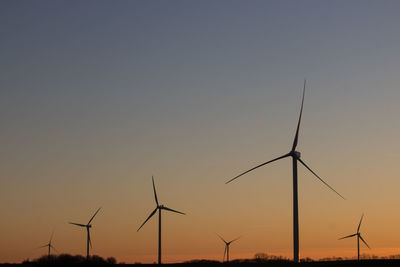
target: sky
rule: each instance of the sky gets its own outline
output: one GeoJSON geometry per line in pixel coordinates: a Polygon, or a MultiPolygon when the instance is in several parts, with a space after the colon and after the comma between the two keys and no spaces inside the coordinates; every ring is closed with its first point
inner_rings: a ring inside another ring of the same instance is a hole
{"type": "Polygon", "coordinates": [[[155,207],[151,181],[154,176],[160,203],[187,214],[164,213],[163,218],[163,262],[179,262],[192,259],[222,259],[224,247],[216,232],[226,239],[242,238],[230,246],[231,259],[250,258],[260,252],[292,258],[292,187],[291,160],[285,159],[259,169],[227,185],[227,181],[243,171],[288,152],[292,145],[300,107],[303,79],[308,79],[298,149],[307,164],[347,199],[343,200],[299,165],[300,256],[315,259],[334,256],[351,257],[356,256],[356,239],[337,240],[355,232],[361,215],[366,214],[360,231],[372,250],[362,247],[361,252],[382,256],[400,253],[400,236],[398,208],[400,183],[398,170],[400,94],[400,27],[400,1],[206,1],[20,1],[2,0],[0,4],[0,180],[0,262],[18,262],[39,257],[47,252],[36,248],[46,243],[54,229],[53,244],[60,253],[85,254],[85,232],[67,222],[86,223],[98,207],[103,207],[94,220],[92,231],[93,253],[105,257],[114,256],[118,261],[151,263],[157,260],[157,217],[152,218],[138,233],[138,228],[155,207]]]}

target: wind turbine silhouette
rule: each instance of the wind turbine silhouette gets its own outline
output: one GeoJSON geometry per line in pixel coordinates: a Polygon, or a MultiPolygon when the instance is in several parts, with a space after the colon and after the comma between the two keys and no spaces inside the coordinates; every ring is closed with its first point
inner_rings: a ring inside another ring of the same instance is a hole
{"type": "Polygon", "coordinates": [[[356,233],[351,235],[346,236],[339,239],[340,240],[348,238],[355,236],[357,236],[357,259],[360,260],[360,255],[359,242],[360,238],[362,242],[370,249],[369,245],[366,242],[362,237],[359,231],[363,218],[364,215],[362,215],[362,216],[359,223],[356,233]]]}
{"type": "Polygon", "coordinates": [[[301,154],[296,149],[298,142],[299,133],[302,116],[304,101],[306,82],[304,79],[304,84],[303,91],[301,107],[299,118],[295,135],[292,147],[289,153],[279,157],[263,163],[244,172],[233,178],[225,183],[227,184],[240,177],[256,169],[273,162],[287,157],[292,157],[293,173],[293,243],[294,249],[293,248],[294,257],[294,262],[299,262],[299,237],[298,214],[298,180],[297,163],[299,162],[329,188],[342,198],[345,198],[335,190],[328,184],[319,176],[300,158],[301,154]]]}
{"type": "Polygon", "coordinates": [[[225,260],[225,254],[226,256],[226,262],[229,262],[229,247],[231,243],[241,238],[239,237],[228,242],[221,237],[221,236],[217,234],[218,236],[225,244],[224,254],[222,262],[223,261],[225,260]]]}
{"type": "Polygon", "coordinates": [[[154,179],[152,175],[152,181],[154,194],[156,205],[156,207],[151,213],[148,217],[138,229],[137,231],[139,231],[146,223],[157,211],[158,210],[159,219],[158,232],[159,230],[158,237],[158,264],[161,264],[161,211],[164,210],[165,210],[181,214],[185,215],[185,213],[174,210],[167,207],[159,204],[155,188],[154,179]]]}
{"type": "Polygon", "coordinates": [[[86,228],[87,232],[87,260],[89,260],[89,246],[92,247],[92,245],[90,235],[90,228],[93,226],[90,224],[99,211],[100,211],[101,207],[94,213],[94,214],[86,225],[84,224],[82,224],[70,222],[68,223],[71,224],[82,227],[86,228]]]}
{"type": "Polygon", "coordinates": [[[54,232],[54,230],[51,235],[50,239],[48,243],[42,246],[41,246],[37,248],[41,248],[48,247],[48,259],[50,259],[51,248],[55,250],[56,251],[57,251],[53,245],[52,244],[52,240],[54,232]]]}

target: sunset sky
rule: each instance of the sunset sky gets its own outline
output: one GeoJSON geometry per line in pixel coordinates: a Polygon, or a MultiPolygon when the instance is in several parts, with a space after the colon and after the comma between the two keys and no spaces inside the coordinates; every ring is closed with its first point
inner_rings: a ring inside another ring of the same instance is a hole
{"type": "Polygon", "coordinates": [[[103,208],[92,223],[93,253],[128,263],[138,262],[151,263],[157,260],[157,217],[152,218],[140,231],[135,231],[155,207],[150,177],[154,175],[160,203],[184,212],[186,216],[170,213],[163,214],[163,262],[179,262],[192,259],[222,259],[224,247],[216,232],[227,239],[242,238],[230,246],[231,259],[252,258],[258,252],[292,257],[292,180],[291,159],[284,159],[257,170],[227,185],[226,181],[251,167],[289,152],[292,144],[300,108],[303,79],[308,81],[298,148],[305,162],[348,200],[343,200],[299,165],[300,256],[316,259],[335,256],[356,257],[356,239],[337,240],[355,232],[361,215],[365,214],[361,232],[372,249],[361,246],[361,252],[383,256],[400,253],[399,173],[400,129],[400,1],[263,1],[206,0],[198,1],[23,1],[1,0],[0,5],[0,219],[0,262],[18,262],[39,257],[47,252],[36,248],[46,243],[54,229],[54,245],[60,253],[85,254],[85,232],[67,222],[86,223],[99,206],[103,208]]]}

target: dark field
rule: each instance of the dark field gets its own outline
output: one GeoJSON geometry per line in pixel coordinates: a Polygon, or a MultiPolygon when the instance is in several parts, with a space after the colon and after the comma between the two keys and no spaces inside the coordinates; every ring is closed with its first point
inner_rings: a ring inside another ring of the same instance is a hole
{"type": "MultiPolygon", "coordinates": [[[[360,261],[347,260],[343,261],[325,261],[303,262],[297,264],[290,262],[282,261],[284,262],[274,261],[258,263],[242,263],[244,262],[236,263],[235,262],[229,263],[212,263],[202,262],[190,263],[168,264],[163,264],[169,267],[189,267],[191,266],[196,267],[205,266],[216,267],[220,266],[239,267],[249,267],[268,266],[275,267],[286,266],[317,267],[322,267],[339,266],[343,267],[348,266],[400,266],[400,260],[362,260],[360,261]]],[[[47,264],[29,263],[24,264],[0,264],[1,267],[13,267],[36,266],[44,266],[55,265],[53,264],[47,264]]],[[[126,267],[155,267],[159,264],[115,264],[115,266],[126,267]]],[[[108,264],[61,264],[61,266],[72,266],[76,265],[83,266],[111,266],[108,264]]]]}
{"type": "MultiPolygon", "coordinates": [[[[219,266],[242,267],[247,267],[269,266],[273,267],[274,266],[278,267],[283,266],[291,266],[296,267],[294,266],[311,267],[320,267],[341,266],[343,267],[348,266],[400,266],[400,260],[363,260],[359,261],[347,260],[345,261],[324,261],[304,262],[298,263],[288,262],[284,261],[284,262],[273,261],[258,263],[242,263],[244,262],[238,263],[233,262],[231,263],[212,263],[214,264],[206,263],[194,263],[172,264],[168,264],[168,266],[180,267],[191,266],[195,267],[206,266],[215,266],[215,267],[219,266]]],[[[148,266],[154,266],[152,265],[145,265],[148,266]]]]}

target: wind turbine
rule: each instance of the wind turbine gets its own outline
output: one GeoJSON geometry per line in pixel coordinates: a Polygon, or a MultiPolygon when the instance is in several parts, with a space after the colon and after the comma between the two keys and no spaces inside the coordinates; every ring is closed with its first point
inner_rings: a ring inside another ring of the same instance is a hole
{"type": "Polygon", "coordinates": [[[225,243],[225,247],[223,259],[222,261],[224,261],[225,260],[225,256],[226,254],[226,262],[229,262],[229,247],[231,243],[239,239],[241,237],[239,237],[228,242],[221,237],[221,236],[217,234],[221,240],[225,243]]]}
{"type": "Polygon", "coordinates": [[[364,215],[362,215],[362,216],[359,223],[356,233],[351,235],[346,236],[339,239],[340,240],[348,238],[355,236],[357,236],[357,259],[360,260],[360,255],[359,242],[360,238],[362,242],[370,249],[369,245],[366,242],[362,237],[359,231],[363,218],[364,215]]]}
{"type": "Polygon", "coordinates": [[[86,228],[87,232],[87,260],[89,260],[89,246],[92,247],[92,245],[90,235],[90,228],[93,226],[90,224],[99,211],[100,211],[101,207],[94,213],[94,214],[90,219],[88,223],[85,225],[86,224],[82,224],[70,222],[68,223],[71,224],[82,227],[86,228]]]}
{"type": "Polygon", "coordinates": [[[164,210],[173,212],[185,215],[186,214],[169,208],[163,205],[161,205],[159,204],[155,188],[154,179],[152,175],[152,181],[154,194],[156,205],[156,207],[151,213],[148,217],[138,229],[137,231],[139,231],[146,223],[157,211],[158,210],[159,219],[158,232],[158,264],[161,264],[161,211],[164,210]]]}
{"type": "Polygon", "coordinates": [[[57,251],[53,245],[52,244],[52,240],[54,232],[54,230],[51,235],[50,239],[48,243],[42,246],[41,246],[37,248],[41,248],[48,247],[48,259],[50,259],[50,257],[51,249],[55,249],[53,250],[57,251]]]}
{"type": "Polygon", "coordinates": [[[248,170],[229,180],[226,184],[229,183],[245,174],[246,174],[256,169],[273,162],[287,157],[292,157],[293,173],[293,243],[294,249],[293,248],[294,257],[294,262],[299,262],[299,236],[298,213],[298,182],[297,163],[299,162],[329,188],[337,194],[343,199],[345,198],[341,195],[328,184],[319,176],[300,158],[301,154],[296,149],[298,142],[299,133],[302,115],[305,94],[306,80],[304,80],[304,84],[303,91],[301,107],[299,118],[295,135],[292,147],[289,153],[285,154],[284,155],[263,163],[248,170]]]}

